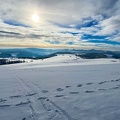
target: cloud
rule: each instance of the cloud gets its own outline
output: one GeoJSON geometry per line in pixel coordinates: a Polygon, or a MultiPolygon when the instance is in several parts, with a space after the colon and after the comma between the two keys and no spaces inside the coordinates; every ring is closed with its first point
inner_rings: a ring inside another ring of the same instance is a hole
{"type": "Polygon", "coordinates": [[[0,33],[5,34],[18,35],[20,35],[20,33],[13,32],[1,31],[0,32],[0,33]]]}
{"type": "MultiPolygon", "coordinates": [[[[1,0],[0,3],[0,45],[7,45],[20,46],[18,45],[24,46],[28,44],[28,46],[50,46],[69,47],[84,48],[82,47],[90,48],[94,48],[98,47],[102,49],[104,45],[114,50],[114,45],[119,46],[120,38],[120,4],[120,0],[64,0],[19,0],[21,1],[13,0],[7,0],[3,1],[1,0]],[[40,17],[40,21],[36,23],[32,21],[31,16],[36,13],[40,17]]],[[[119,51],[120,47],[116,47],[119,51]]]]}
{"type": "Polygon", "coordinates": [[[101,29],[100,34],[113,34],[117,32],[120,32],[120,15],[115,15],[117,16],[113,16],[101,22],[100,24],[102,28],[102,31],[101,29]]]}
{"type": "Polygon", "coordinates": [[[68,0],[63,0],[59,1],[53,0],[23,0],[19,1],[13,0],[8,0],[4,1],[1,1],[0,4],[1,14],[4,19],[19,19],[19,21],[27,20],[26,24],[29,20],[30,23],[30,21],[29,17],[35,12],[37,12],[44,20],[57,22],[63,24],[69,24],[73,22],[80,21],[80,19],[85,18],[92,16],[100,15],[104,13],[104,16],[112,16],[118,14],[120,9],[118,3],[119,5],[119,0],[98,0],[100,1],[92,0],[68,0]]]}

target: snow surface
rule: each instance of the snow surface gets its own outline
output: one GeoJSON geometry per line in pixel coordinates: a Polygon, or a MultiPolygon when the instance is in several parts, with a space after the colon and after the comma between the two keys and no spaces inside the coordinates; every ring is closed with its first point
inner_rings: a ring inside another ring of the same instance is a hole
{"type": "Polygon", "coordinates": [[[73,55],[58,55],[58,56],[50,58],[43,60],[33,60],[33,62],[29,62],[32,60],[28,60],[28,63],[24,63],[11,65],[0,66],[0,120],[119,120],[120,118],[120,95],[119,97],[120,91],[120,60],[112,59],[82,59],[77,57],[73,55]]]}

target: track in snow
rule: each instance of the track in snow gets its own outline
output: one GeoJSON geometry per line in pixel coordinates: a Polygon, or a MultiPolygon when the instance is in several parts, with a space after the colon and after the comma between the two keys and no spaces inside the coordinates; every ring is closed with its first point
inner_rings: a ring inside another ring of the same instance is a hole
{"type": "Polygon", "coordinates": [[[29,106],[29,110],[30,108],[31,114],[30,112],[32,120],[39,120],[39,116],[38,118],[37,113],[34,107],[33,107],[36,101],[34,100],[33,100],[32,96],[36,97],[35,96],[38,98],[37,101],[40,101],[40,105],[41,103],[43,107],[48,115],[49,116],[47,120],[53,120],[51,119],[58,120],[58,119],[65,120],[73,120],[73,118],[64,110],[59,106],[54,103],[53,101],[46,97],[47,98],[42,98],[38,91],[39,90],[40,92],[40,88],[37,85],[30,83],[29,84],[25,82],[22,78],[18,77],[15,75],[11,74],[15,79],[16,80],[19,82],[26,92],[28,94],[25,96],[31,96],[31,97],[27,99],[28,104],[29,106]],[[39,99],[40,97],[42,99],[39,99]]]}

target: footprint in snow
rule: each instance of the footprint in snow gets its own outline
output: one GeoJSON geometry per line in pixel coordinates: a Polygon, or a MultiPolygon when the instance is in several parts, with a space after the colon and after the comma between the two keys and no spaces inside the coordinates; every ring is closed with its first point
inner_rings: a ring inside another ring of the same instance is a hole
{"type": "Polygon", "coordinates": [[[86,83],[86,85],[92,85],[94,83],[86,83]]]}
{"type": "Polygon", "coordinates": [[[120,87],[117,86],[117,87],[110,88],[110,90],[113,89],[119,89],[120,87]]]}
{"type": "Polygon", "coordinates": [[[111,82],[116,82],[120,81],[120,79],[115,79],[117,80],[111,80],[111,82]]]}
{"type": "Polygon", "coordinates": [[[63,91],[65,89],[59,88],[55,89],[58,91],[63,91]]]}
{"type": "Polygon", "coordinates": [[[26,118],[21,119],[24,120],[26,120],[26,118]]]}
{"type": "Polygon", "coordinates": [[[58,95],[54,96],[59,98],[60,97],[64,97],[66,95],[58,95]]]}
{"type": "Polygon", "coordinates": [[[11,99],[16,98],[22,97],[22,95],[17,95],[13,96],[10,96],[11,99]]]}
{"type": "Polygon", "coordinates": [[[27,101],[25,102],[21,102],[15,105],[15,106],[19,106],[29,104],[31,102],[27,101]]]}
{"type": "Polygon", "coordinates": [[[48,98],[46,97],[41,97],[37,98],[37,100],[44,100],[48,98]]]}
{"type": "Polygon", "coordinates": [[[79,92],[68,92],[71,94],[79,94],[79,92]]]}
{"type": "Polygon", "coordinates": [[[99,84],[103,84],[108,82],[110,81],[105,81],[98,83],[99,84]]]}
{"type": "Polygon", "coordinates": [[[0,108],[4,108],[9,107],[12,105],[0,105],[0,108]]]}
{"type": "Polygon", "coordinates": [[[85,91],[85,93],[92,93],[96,91],[94,91],[85,91]]]}
{"type": "Polygon", "coordinates": [[[66,86],[66,88],[70,88],[72,86],[66,86]]]}
{"type": "Polygon", "coordinates": [[[78,84],[77,87],[82,87],[82,84],[78,84]]]}
{"type": "Polygon", "coordinates": [[[44,93],[48,93],[50,91],[46,90],[43,90],[40,92],[44,93]]]}
{"type": "Polygon", "coordinates": [[[30,93],[25,96],[33,96],[37,94],[38,93],[30,93]]]}
{"type": "Polygon", "coordinates": [[[1,97],[0,102],[6,102],[8,100],[6,100],[2,98],[1,97]]]}
{"type": "Polygon", "coordinates": [[[115,80],[118,81],[120,81],[120,79],[115,80]]]}
{"type": "Polygon", "coordinates": [[[103,89],[105,88],[101,89],[97,89],[100,91],[106,91],[108,89],[103,89]]]}

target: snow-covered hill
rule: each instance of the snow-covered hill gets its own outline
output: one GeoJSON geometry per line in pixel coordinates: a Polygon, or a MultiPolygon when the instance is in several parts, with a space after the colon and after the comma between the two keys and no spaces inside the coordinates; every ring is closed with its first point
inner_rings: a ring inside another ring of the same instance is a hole
{"type": "Polygon", "coordinates": [[[23,68],[21,69],[25,68],[27,69],[28,68],[32,68],[47,67],[61,66],[65,66],[80,65],[87,65],[102,64],[111,64],[111,63],[113,64],[120,63],[120,60],[118,59],[108,58],[104,59],[106,58],[96,59],[83,59],[74,55],[70,54],[64,54],[60,55],[57,55],[57,56],[45,59],[34,60],[28,59],[21,59],[19,60],[24,60],[26,61],[26,63],[17,64],[11,65],[6,65],[6,67],[11,69],[11,67],[14,69],[18,68],[17,69],[23,68]]]}
{"type": "Polygon", "coordinates": [[[54,57],[42,60],[30,60],[26,63],[16,64],[12,65],[0,66],[0,120],[119,120],[120,118],[120,95],[119,97],[120,89],[120,61],[115,59],[82,59],[77,57],[73,55],[59,55],[54,57]]]}

